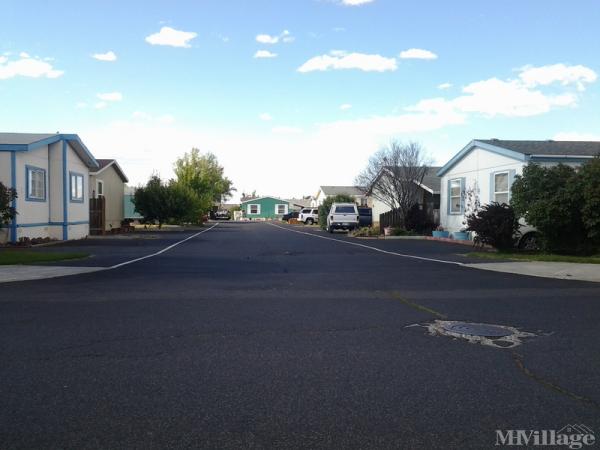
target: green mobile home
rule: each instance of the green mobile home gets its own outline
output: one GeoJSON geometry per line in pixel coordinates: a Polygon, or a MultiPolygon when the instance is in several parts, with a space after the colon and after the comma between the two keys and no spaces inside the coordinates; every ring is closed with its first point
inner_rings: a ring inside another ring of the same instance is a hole
{"type": "Polygon", "coordinates": [[[241,208],[245,217],[251,219],[278,219],[289,212],[290,205],[288,201],[274,197],[258,197],[241,202],[241,208]]]}

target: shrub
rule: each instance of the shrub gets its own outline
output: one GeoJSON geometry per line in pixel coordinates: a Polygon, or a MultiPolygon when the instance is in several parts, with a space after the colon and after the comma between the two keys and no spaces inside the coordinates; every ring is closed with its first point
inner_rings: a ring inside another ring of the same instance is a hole
{"type": "Polygon", "coordinates": [[[327,197],[319,207],[318,211],[319,213],[319,219],[318,219],[320,227],[324,230],[327,228],[327,216],[330,210],[333,203],[355,203],[354,198],[348,195],[341,194],[331,197],[327,197]]]}
{"type": "Polygon", "coordinates": [[[351,232],[350,235],[356,237],[375,237],[379,236],[379,230],[372,227],[361,227],[351,232]]]}
{"type": "Polygon", "coordinates": [[[394,227],[392,230],[391,235],[394,236],[414,236],[418,234],[412,231],[408,230],[407,230],[402,227],[394,227]]]}
{"type": "Polygon", "coordinates": [[[412,231],[416,232],[420,234],[429,234],[435,227],[433,220],[430,216],[425,209],[423,209],[416,203],[408,212],[405,221],[405,228],[412,231]]]}
{"type": "Polygon", "coordinates": [[[512,187],[512,193],[511,204],[514,208],[517,217],[524,217],[528,224],[533,225],[540,233],[541,243],[545,251],[561,253],[586,253],[591,251],[591,245],[582,214],[582,208],[584,204],[584,195],[580,176],[574,168],[561,164],[551,167],[544,167],[534,164],[529,164],[524,168],[522,176],[517,176],[512,187]]]}
{"type": "Polygon", "coordinates": [[[519,223],[513,208],[509,205],[493,202],[482,207],[476,212],[471,214],[466,217],[467,225],[467,231],[471,231],[476,234],[474,240],[476,244],[488,244],[499,250],[507,250],[515,246],[516,237],[519,227],[519,223]]]}
{"type": "Polygon", "coordinates": [[[7,188],[4,184],[0,182],[0,227],[4,224],[8,223],[15,217],[17,213],[15,209],[11,205],[13,200],[17,198],[17,194],[15,190],[11,188],[7,188]]]}
{"type": "Polygon", "coordinates": [[[600,157],[597,157],[583,166],[580,172],[582,193],[583,197],[582,214],[582,218],[589,238],[594,241],[596,247],[600,246],[600,157]]]}

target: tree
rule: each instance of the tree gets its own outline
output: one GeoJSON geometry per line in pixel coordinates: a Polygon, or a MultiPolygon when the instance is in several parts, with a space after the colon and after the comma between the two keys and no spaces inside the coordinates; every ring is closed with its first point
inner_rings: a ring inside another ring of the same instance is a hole
{"type": "Polygon", "coordinates": [[[152,175],[146,186],[137,188],[134,194],[133,202],[135,206],[135,210],[143,216],[145,221],[152,222],[158,222],[160,228],[165,223],[171,221],[179,223],[197,223],[201,221],[202,212],[201,201],[196,193],[188,186],[176,182],[172,180],[168,183],[163,182],[158,175],[152,175]]]}
{"type": "Polygon", "coordinates": [[[193,148],[190,153],[185,153],[183,157],[176,160],[174,170],[178,184],[187,186],[195,191],[200,201],[202,210],[206,212],[210,210],[215,202],[221,202],[226,200],[231,195],[234,190],[231,180],[224,176],[224,168],[220,166],[215,155],[211,153],[202,155],[197,148],[193,148]]]}
{"type": "Polygon", "coordinates": [[[134,193],[133,202],[135,206],[135,211],[142,215],[147,222],[158,222],[160,229],[165,222],[169,220],[171,212],[170,209],[170,197],[168,186],[164,184],[158,175],[153,174],[145,186],[137,188],[134,193]]]}
{"type": "Polygon", "coordinates": [[[4,184],[0,182],[0,226],[8,223],[16,217],[17,213],[16,209],[11,206],[13,201],[17,198],[17,193],[15,189],[11,188],[7,188],[4,184]]]}
{"type": "Polygon", "coordinates": [[[597,156],[591,161],[585,164],[580,171],[583,200],[582,211],[582,218],[587,231],[588,237],[593,240],[598,246],[600,243],[600,156],[597,156]]]}
{"type": "Polygon", "coordinates": [[[364,186],[367,192],[377,199],[383,202],[393,210],[399,210],[405,221],[411,209],[418,202],[421,191],[420,185],[429,168],[430,161],[426,156],[423,148],[420,144],[413,142],[405,144],[398,141],[392,141],[389,146],[382,148],[370,158],[367,167],[356,177],[355,184],[359,186],[364,186]]]}
{"type": "Polygon", "coordinates": [[[521,176],[516,176],[512,187],[511,204],[514,208],[517,217],[524,217],[528,224],[533,226],[540,232],[540,236],[544,249],[549,251],[567,253],[577,253],[589,251],[589,239],[582,215],[582,205],[584,205],[584,193],[581,187],[580,177],[575,169],[569,166],[561,164],[551,167],[545,167],[531,163],[525,167],[521,176]]]}
{"type": "Polygon", "coordinates": [[[348,195],[344,194],[337,194],[339,195],[327,197],[323,202],[318,208],[319,222],[320,227],[325,230],[327,227],[327,216],[330,210],[333,203],[355,203],[354,198],[348,195]]]}

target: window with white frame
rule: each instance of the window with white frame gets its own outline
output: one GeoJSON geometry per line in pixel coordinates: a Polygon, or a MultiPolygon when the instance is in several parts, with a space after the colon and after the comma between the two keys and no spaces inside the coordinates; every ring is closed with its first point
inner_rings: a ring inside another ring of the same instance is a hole
{"type": "Polygon", "coordinates": [[[249,204],[248,207],[247,212],[248,210],[248,214],[254,214],[252,215],[260,214],[260,204],[249,204]]]}
{"type": "Polygon", "coordinates": [[[46,201],[46,173],[45,169],[37,168],[27,166],[27,192],[26,199],[34,201],[46,201]]]}
{"type": "Polygon", "coordinates": [[[72,202],[84,202],[83,183],[83,175],[76,173],[70,173],[70,198],[72,202]]]}
{"type": "Polygon", "coordinates": [[[461,214],[462,210],[461,179],[454,179],[450,181],[450,190],[449,194],[450,198],[450,214],[461,214]]]}
{"type": "Polygon", "coordinates": [[[288,206],[287,204],[276,204],[275,207],[275,211],[277,215],[282,215],[287,214],[288,206]]]}
{"type": "Polygon", "coordinates": [[[102,180],[97,180],[96,185],[96,192],[97,196],[103,196],[104,194],[104,184],[102,180]]]}
{"type": "Polygon", "coordinates": [[[495,202],[507,204],[509,203],[509,175],[508,171],[504,172],[494,173],[494,195],[493,197],[495,202]]]}

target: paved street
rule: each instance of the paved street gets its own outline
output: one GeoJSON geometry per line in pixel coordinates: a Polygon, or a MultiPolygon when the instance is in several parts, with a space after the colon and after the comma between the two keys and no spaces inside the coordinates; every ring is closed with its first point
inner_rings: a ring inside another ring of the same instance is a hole
{"type": "MultiPolygon", "coordinates": [[[[560,429],[568,424],[585,424],[600,435],[600,284],[537,278],[477,270],[446,263],[396,256],[349,244],[345,235],[330,236],[313,229],[304,235],[293,231],[303,228],[256,223],[224,223],[156,256],[112,270],[46,280],[2,284],[0,295],[0,448],[411,448],[478,449],[495,447],[497,429],[560,429]],[[421,326],[441,318],[506,325],[536,334],[515,348],[493,348],[443,336],[432,336],[421,326]]],[[[156,252],[194,233],[170,233],[149,239],[104,246],[91,240],[87,245],[98,247],[95,257],[69,265],[108,266],[156,252]]],[[[425,241],[363,241],[359,243],[395,252],[446,261],[468,262],[461,246],[425,241]]]]}

